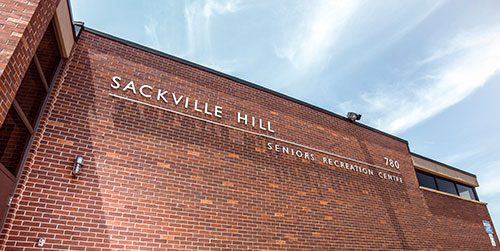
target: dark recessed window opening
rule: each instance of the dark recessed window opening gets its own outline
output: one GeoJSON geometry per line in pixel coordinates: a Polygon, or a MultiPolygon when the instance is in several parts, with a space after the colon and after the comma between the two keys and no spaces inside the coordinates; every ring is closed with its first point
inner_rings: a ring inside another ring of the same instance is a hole
{"type": "Polygon", "coordinates": [[[451,194],[460,196],[465,198],[479,201],[479,200],[475,191],[475,188],[436,176],[432,174],[426,173],[416,170],[416,175],[420,186],[429,188],[451,194]]]}
{"type": "Polygon", "coordinates": [[[438,190],[441,191],[456,195],[458,195],[457,188],[456,190],[455,183],[441,178],[436,177],[437,184],[438,186],[438,190]]]}
{"type": "Polygon", "coordinates": [[[58,67],[59,62],[61,57],[61,53],[60,53],[57,39],[56,32],[52,27],[54,27],[53,21],[51,22],[43,38],[40,43],[38,48],[36,52],[37,58],[39,64],[42,69],[44,81],[49,85],[50,85],[58,67]]]}
{"type": "Polygon", "coordinates": [[[476,197],[475,192],[473,188],[461,184],[457,184],[458,191],[460,196],[463,197],[475,200],[477,196],[476,197]]]}
{"type": "Polygon", "coordinates": [[[50,90],[50,86],[54,81],[58,69],[61,63],[61,56],[53,24],[51,22],[46,32],[35,55],[30,63],[28,68],[5,119],[5,122],[0,127],[0,172],[15,177],[19,174],[26,150],[29,146],[30,139],[36,130],[36,124],[41,112],[41,108],[50,90]]]}
{"type": "Polygon", "coordinates": [[[26,144],[31,135],[29,131],[26,127],[23,121],[16,111],[16,110],[11,108],[8,113],[4,122],[0,130],[0,162],[12,175],[17,176],[17,169],[18,165],[22,158],[26,144]]]}
{"type": "Polygon", "coordinates": [[[436,182],[435,181],[434,176],[419,172],[416,172],[418,181],[419,181],[420,186],[422,186],[430,188],[437,190],[436,182]]]}

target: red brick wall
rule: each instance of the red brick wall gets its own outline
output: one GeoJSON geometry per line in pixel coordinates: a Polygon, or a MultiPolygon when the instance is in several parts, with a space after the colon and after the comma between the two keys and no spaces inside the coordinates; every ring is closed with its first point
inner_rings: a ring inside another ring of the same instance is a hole
{"type": "MultiPolygon", "coordinates": [[[[56,99],[68,70],[71,63],[71,56],[70,59],[64,61],[59,74],[55,82],[53,90],[45,108],[32,145],[27,158],[24,169],[23,169],[13,197],[12,204],[9,208],[8,215],[1,232],[0,237],[0,250],[22,250],[27,247],[25,250],[32,250],[32,243],[16,243],[15,247],[6,243],[9,240],[33,236],[38,236],[38,234],[28,233],[23,233],[21,237],[19,230],[27,228],[25,227],[31,223],[23,223],[14,218],[20,208],[22,209],[19,202],[23,200],[23,196],[30,193],[26,191],[27,186],[26,185],[27,181],[31,176],[32,167],[35,160],[35,156],[38,156],[38,150],[43,141],[41,140],[47,127],[56,99]]],[[[43,208],[39,208],[36,210],[43,210],[43,208]]],[[[36,220],[44,221],[38,218],[37,217],[36,220]]],[[[21,210],[21,215],[24,214],[21,210]]]]}
{"type": "Polygon", "coordinates": [[[31,162],[27,164],[22,181],[8,219],[9,229],[2,235],[6,249],[33,250],[39,238],[47,238],[44,249],[107,250],[224,249],[282,250],[393,249],[454,249],[490,250],[491,245],[480,220],[491,220],[484,205],[419,190],[406,143],[276,96],[196,68],[113,41],[85,31],[81,36],[62,84],[51,99],[51,105],[44,117],[45,126],[37,139],[31,162]],[[112,76],[121,76],[122,89],[131,79],[139,86],[148,85],[223,107],[223,117],[219,118],[174,105],[171,99],[166,103],[110,88],[112,76]],[[324,152],[334,153],[385,168],[384,156],[399,160],[400,169],[387,168],[401,173],[403,183],[380,178],[377,173],[383,169],[328,155],[324,152]],[[238,124],[235,119],[238,111],[271,121],[273,133],[238,124]],[[322,156],[372,169],[374,176],[321,163],[322,156]],[[316,155],[315,161],[284,154],[267,149],[268,142],[316,155]],[[84,166],[81,176],[72,177],[70,173],[76,155],[84,155],[84,166]],[[208,120],[204,121],[146,105],[154,105],[208,120]],[[142,104],[108,95],[115,94],[146,103],[142,104]]]}
{"type": "Polygon", "coordinates": [[[37,0],[33,1],[9,0],[2,0],[0,3],[0,103],[0,125],[2,124],[9,108],[31,60],[55,11],[55,9],[59,0],[37,0]]]}
{"type": "MultiPolygon", "coordinates": [[[[428,212],[422,219],[424,224],[422,228],[428,231],[429,239],[422,241],[426,245],[430,245],[430,242],[434,242],[439,243],[439,248],[447,250],[477,250],[481,249],[477,242],[481,242],[484,246],[493,249],[491,245],[487,246],[489,238],[483,226],[480,222],[482,220],[488,220],[491,224],[491,220],[485,206],[475,203],[467,203],[460,199],[450,197],[427,191],[423,191],[425,206],[428,212]],[[454,240],[453,244],[450,240],[454,240]]],[[[497,237],[496,244],[499,245],[497,237]]]]}

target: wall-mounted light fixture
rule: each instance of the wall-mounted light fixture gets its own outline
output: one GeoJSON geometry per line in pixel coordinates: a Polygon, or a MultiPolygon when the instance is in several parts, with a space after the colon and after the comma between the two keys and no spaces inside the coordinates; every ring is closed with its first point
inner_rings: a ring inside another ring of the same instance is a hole
{"type": "Polygon", "coordinates": [[[347,114],[347,118],[353,122],[357,120],[361,120],[360,119],[362,115],[360,114],[359,114],[352,112],[348,112],[347,114]]]}
{"type": "Polygon", "coordinates": [[[83,163],[83,157],[81,156],[77,156],[75,159],[74,166],[72,170],[72,175],[75,176],[79,175],[80,174],[83,163]]]}

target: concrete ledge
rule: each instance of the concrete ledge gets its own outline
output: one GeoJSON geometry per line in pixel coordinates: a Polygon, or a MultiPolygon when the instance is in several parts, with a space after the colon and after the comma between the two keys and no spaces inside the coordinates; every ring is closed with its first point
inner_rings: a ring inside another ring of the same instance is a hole
{"type": "Polygon", "coordinates": [[[472,202],[483,205],[487,205],[487,203],[479,201],[473,200],[463,197],[455,195],[440,191],[425,187],[422,186],[418,187],[422,190],[423,190],[448,196],[456,198],[467,201],[472,202]]]}
{"type": "Polygon", "coordinates": [[[435,175],[441,177],[458,182],[459,183],[473,187],[478,187],[479,185],[475,176],[445,165],[414,154],[411,154],[412,161],[415,169],[435,175]]]}

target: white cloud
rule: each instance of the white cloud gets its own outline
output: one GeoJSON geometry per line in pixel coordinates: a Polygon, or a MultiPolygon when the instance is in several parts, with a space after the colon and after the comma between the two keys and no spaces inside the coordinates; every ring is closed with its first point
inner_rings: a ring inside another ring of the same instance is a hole
{"type": "Polygon", "coordinates": [[[208,0],[210,1],[205,1],[205,3],[203,7],[203,15],[207,18],[208,18],[214,14],[222,14],[227,13],[234,12],[238,10],[238,2],[236,1],[228,1],[224,2],[216,1],[208,0]]]}
{"type": "Polygon", "coordinates": [[[221,15],[235,12],[239,10],[239,1],[217,1],[210,0],[206,1],[194,1],[186,4],[184,10],[185,21],[187,34],[188,47],[186,51],[185,56],[189,57],[195,54],[199,55],[201,54],[207,57],[211,57],[211,19],[216,15],[221,15]]]}
{"type": "Polygon", "coordinates": [[[393,86],[387,89],[373,93],[366,93],[361,96],[367,105],[367,110],[373,113],[381,114],[380,119],[371,121],[376,127],[391,133],[399,133],[461,101],[479,87],[485,84],[488,79],[500,69],[500,26],[492,29],[460,34],[447,44],[443,45],[443,49],[437,49],[427,58],[415,64],[415,68],[432,68],[423,72],[420,79],[414,81],[422,81],[418,86],[411,83],[410,87],[402,88],[393,86]]]}
{"type": "Polygon", "coordinates": [[[452,155],[446,156],[442,159],[442,162],[450,165],[454,165],[459,163],[467,159],[469,159],[476,155],[480,154],[482,151],[482,149],[475,149],[465,152],[460,152],[452,155]]]}
{"type": "MultiPolygon", "coordinates": [[[[338,68],[338,71],[348,71],[357,66],[374,58],[387,49],[393,48],[392,46],[403,38],[410,32],[416,28],[436,11],[444,5],[445,1],[433,1],[427,6],[418,2],[419,7],[423,10],[414,11],[414,6],[404,1],[400,1],[394,6],[399,6],[399,8],[393,8],[392,12],[387,10],[383,11],[383,15],[394,16],[399,16],[401,12],[406,13],[400,9],[412,9],[412,15],[404,15],[404,18],[396,21],[392,19],[382,21],[381,18],[376,19],[377,25],[381,27],[373,27],[373,20],[368,20],[364,27],[370,27],[362,29],[364,34],[367,30],[374,30],[375,34],[382,34],[387,30],[393,31],[381,39],[377,36],[373,37],[364,37],[362,38],[371,42],[364,45],[369,47],[363,47],[363,53],[355,53],[353,60],[346,60],[345,63],[338,68]]],[[[360,15],[369,15],[369,11],[367,14],[363,13],[360,15]]],[[[384,10],[387,7],[383,7],[384,10]]]]}
{"type": "Polygon", "coordinates": [[[152,16],[148,16],[148,20],[146,24],[144,24],[144,29],[147,37],[149,38],[150,42],[154,48],[159,49],[160,45],[157,33],[157,29],[158,23],[155,19],[152,18],[152,16]]]}
{"type": "Polygon", "coordinates": [[[288,60],[295,68],[305,72],[309,68],[324,61],[329,53],[328,52],[337,41],[344,27],[354,13],[358,6],[358,1],[321,1],[310,13],[305,9],[303,17],[292,17],[298,21],[294,25],[298,26],[294,32],[288,32],[284,44],[275,45],[275,52],[277,56],[288,60]]]}
{"type": "Polygon", "coordinates": [[[218,71],[220,71],[226,73],[230,73],[240,70],[242,63],[241,65],[240,60],[236,59],[230,59],[226,60],[222,59],[216,59],[218,60],[210,63],[210,67],[218,71]]]}

